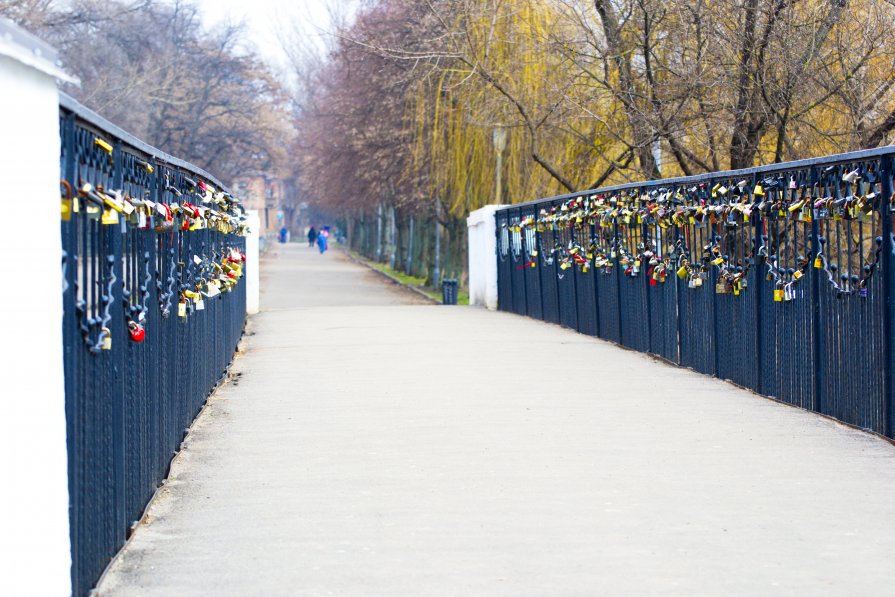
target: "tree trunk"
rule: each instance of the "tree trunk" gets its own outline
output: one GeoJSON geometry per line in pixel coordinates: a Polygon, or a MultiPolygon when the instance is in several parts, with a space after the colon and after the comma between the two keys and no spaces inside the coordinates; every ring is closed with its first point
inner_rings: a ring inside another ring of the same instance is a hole
{"type": "Polygon", "coordinates": [[[375,261],[381,263],[383,251],[382,250],[383,224],[383,214],[382,203],[380,202],[377,206],[377,227],[376,238],[375,257],[375,261]]]}
{"type": "Polygon", "coordinates": [[[413,256],[414,246],[414,218],[412,214],[409,219],[409,230],[407,236],[407,243],[406,258],[405,271],[407,275],[412,275],[413,256]]]}
{"type": "Polygon", "coordinates": [[[391,206],[390,211],[389,243],[389,267],[394,270],[396,265],[396,210],[394,206],[391,206]]]}
{"type": "Polygon", "coordinates": [[[437,288],[440,282],[441,275],[440,268],[440,259],[441,255],[440,250],[440,222],[439,218],[440,214],[440,202],[436,200],[435,207],[434,246],[434,266],[431,286],[437,288]]]}

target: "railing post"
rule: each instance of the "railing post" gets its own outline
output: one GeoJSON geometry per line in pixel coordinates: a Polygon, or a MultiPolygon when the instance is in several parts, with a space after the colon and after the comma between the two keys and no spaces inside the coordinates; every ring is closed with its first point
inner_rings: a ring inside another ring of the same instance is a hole
{"type": "MultiPolygon", "coordinates": [[[[720,378],[720,354],[718,304],[718,295],[716,288],[719,279],[717,274],[716,267],[711,267],[710,285],[709,292],[711,293],[712,313],[713,360],[713,375],[720,378]]],[[[712,236],[710,240],[711,244],[717,243],[718,232],[717,228],[718,224],[710,225],[712,236]]]]}
{"type": "Polygon", "coordinates": [[[247,215],[247,222],[249,229],[249,233],[245,241],[245,247],[247,260],[246,267],[246,314],[257,314],[260,310],[260,253],[259,242],[260,220],[257,210],[248,210],[247,215]]]}
{"type": "MultiPolygon", "coordinates": [[[[594,251],[590,260],[590,266],[593,271],[594,283],[594,299],[596,323],[596,336],[601,338],[603,337],[602,333],[600,317],[600,310],[599,291],[600,277],[595,266],[596,259],[596,255],[594,251]]],[[[592,223],[590,225],[590,231],[591,243],[595,246],[596,234],[596,225],[592,223]]]]}
{"type": "MultiPolygon", "coordinates": [[[[643,274],[641,284],[644,286],[646,313],[647,352],[654,354],[652,336],[652,319],[651,298],[649,276],[644,273],[648,271],[648,263],[641,263],[641,271],[643,274]]],[[[649,239],[647,222],[641,223],[641,241],[646,247],[646,243],[649,239]]],[[[653,248],[658,250],[658,247],[653,248]]]]}
{"type": "MultiPolygon", "coordinates": [[[[128,527],[126,503],[127,497],[125,454],[126,450],[125,423],[125,395],[123,377],[126,366],[124,362],[126,336],[124,328],[124,319],[122,290],[124,286],[123,261],[124,244],[123,239],[126,229],[126,219],[122,214],[118,226],[110,225],[107,231],[107,254],[114,259],[113,271],[117,282],[112,286],[111,320],[109,327],[112,337],[113,350],[102,356],[109,359],[111,378],[107,380],[112,414],[112,441],[114,473],[116,540],[124,541],[128,527]]],[[[123,189],[122,146],[121,141],[116,141],[113,146],[112,159],[112,189],[123,189]]]]}
{"type": "MultiPolygon", "coordinates": [[[[677,362],[679,366],[683,366],[683,352],[682,341],[683,335],[681,298],[682,294],[681,290],[682,286],[685,282],[677,276],[677,264],[675,263],[672,268],[672,270],[669,274],[672,278],[675,288],[675,298],[676,304],[675,309],[677,320],[677,351],[678,357],[677,362]]],[[[681,228],[676,225],[672,228],[678,236],[675,239],[675,243],[683,236],[681,228]]],[[[693,252],[692,247],[690,247],[691,257],[693,252]]]]}
{"type": "MultiPolygon", "coordinates": [[[[580,317],[580,313],[578,303],[578,279],[578,267],[573,262],[571,267],[572,277],[573,312],[575,316],[575,330],[579,331],[581,326],[580,317]]],[[[573,223],[570,227],[570,239],[573,243],[577,243],[576,228],[573,223]]]]}
{"type": "MultiPolygon", "coordinates": [[[[0,550],[7,554],[0,568],[0,594],[64,595],[72,593],[68,471],[73,466],[66,453],[66,387],[64,346],[77,334],[64,316],[64,304],[73,304],[74,255],[60,236],[60,179],[68,176],[68,164],[60,170],[60,128],[57,79],[69,80],[55,64],[56,51],[4,19],[0,19],[0,37],[3,57],[0,61],[0,126],[5,140],[0,149],[0,188],[8,215],[3,237],[5,250],[3,290],[0,294],[0,325],[5,351],[0,366],[2,414],[0,418],[0,465],[3,471],[4,520],[0,537],[0,550]],[[65,263],[68,286],[63,296],[63,248],[69,251],[65,263]]],[[[64,122],[64,131],[71,132],[70,122],[64,122]]],[[[70,137],[63,140],[68,150],[70,137]]]]}
{"type": "Polygon", "coordinates": [[[755,391],[762,394],[763,377],[762,364],[763,330],[762,309],[766,294],[765,283],[765,276],[762,269],[764,265],[758,253],[759,249],[762,245],[763,214],[755,209],[753,218],[752,259],[752,268],[755,272],[754,280],[755,304],[754,320],[755,330],[755,340],[754,353],[756,358],[755,391]]]}
{"type": "Polygon", "coordinates": [[[611,249],[615,254],[613,267],[616,284],[617,311],[618,333],[618,344],[624,345],[622,306],[621,280],[624,274],[621,270],[618,246],[619,235],[617,219],[613,219],[613,239],[612,243],[613,249],[611,249]]]}
{"type": "Polygon", "coordinates": [[[825,372],[822,362],[822,357],[824,353],[823,336],[821,328],[820,299],[820,272],[812,266],[814,258],[821,250],[819,239],[820,231],[819,223],[813,212],[813,191],[819,181],[818,167],[811,167],[809,182],[811,190],[810,195],[812,203],[811,242],[812,255],[806,256],[812,264],[810,268],[811,275],[810,296],[814,341],[812,346],[814,375],[812,393],[812,404],[811,409],[816,412],[822,412],[823,404],[822,400],[825,384],[825,372]]]}
{"type": "MultiPolygon", "coordinates": [[[[526,233],[522,232],[520,226],[520,247],[522,266],[522,279],[524,306],[525,315],[530,317],[528,289],[527,278],[529,275],[527,257],[527,242],[526,233]]],[[[522,220],[522,211],[520,207],[518,214],[520,224],[522,220]]]]}
{"type": "MultiPolygon", "coordinates": [[[[562,325],[561,281],[559,264],[557,261],[559,255],[553,254],[553,266],[555,281],[556,307],[557,317],[557,324],[562,325]]],[[[551,223],[552,233],[552,241],[551,254],[557,245],[557,238],[556,223],[551,223]]],[[[551,203],[551,207],[555,207],[556,203],[551,203]]]]}
{"type": "Polygon", "coordinates": [[[893,401],[892,336],[893,308],[894,310],[892,285],[893,279],[893,261],[892,257],[895,246],[892,236],[891,209],[892,190],[892,155],[885,155],[880,158],[881,164],[882,194],[880,211],[882,243],[881,252],[881,259],[883,302],[883,342],[882,385],[884,404],[884,434],[888,437],[895,437],[895,430],[893,426],[895,422],[895,401],[893,401]]]}

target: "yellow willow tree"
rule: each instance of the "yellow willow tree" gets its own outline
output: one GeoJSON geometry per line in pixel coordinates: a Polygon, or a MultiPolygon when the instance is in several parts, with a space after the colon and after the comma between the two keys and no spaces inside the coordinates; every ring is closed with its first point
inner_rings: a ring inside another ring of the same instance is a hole
{"type": "Polygon", "coordinates": [[[572,60],[585,78],[593,102],[584,106],[603,118],[620,143],[636,156],[637,176],[646,178],[739,167],[818,155],[842,149],[874,146],[885,141],[895,124],[892,102],[892,79],[895,9],[891,3],[872,0],[609,0],[555,0],[573,34],[556,47],[572,60]],[[654,158],[657,148],[665,159],[661,173],[654,158]],[[604,117],[612,112],[624,115],[614,121],[604,117]]]}
{"type": "Polygon", "coordinates": [[[514,202],[587,187],[606,178],[614,162],[606,157],[615,140],[602,133],[600,123],[581,110],[580,78],[572,62],[555,49],[562,25],[552,2],[537,0],[488,1],[442,3],[431,6],[442,28],[440,40],[443,63],[417,85],[416,93],[409,98],[409,118],[416,137],[414,167],[427,169],[433,195],[443,199],[453,214],[460,215],[496,200],[497,161],[494,139],[495,130],[507,134],[501,178],[505,182],[501,200],[514,202]]]}

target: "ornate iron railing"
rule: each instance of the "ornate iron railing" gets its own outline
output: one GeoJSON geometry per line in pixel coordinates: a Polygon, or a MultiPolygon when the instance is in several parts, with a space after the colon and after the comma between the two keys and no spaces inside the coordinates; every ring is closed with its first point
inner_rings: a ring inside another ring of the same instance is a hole
{"type": "Polygon", "coordinates": [[[893,313],[892,162],[895,150],[891,147],[749,169],[608,187],[511,206],[497,212],[499,309],[546,320],[661,357],[670,362],[731,381],[753,391],[893,438],[893,313]]]}
{"type": "Polygon", "coordinates": [[[189,425],[226,371],[242,333],[245,317],[245,284],[242,280],[245,226],[239,204],[219,181],[202,170],[148,146],[64,95],[60,105],[61,138],[64,340],[73,594],[86,595],[124,541],[163,479],[189,425]]]}

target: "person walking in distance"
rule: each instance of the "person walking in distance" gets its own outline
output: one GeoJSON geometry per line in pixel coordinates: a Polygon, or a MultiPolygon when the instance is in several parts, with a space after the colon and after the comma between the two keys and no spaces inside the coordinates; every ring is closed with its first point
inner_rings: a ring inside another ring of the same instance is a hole
{"type": "Polygon", "coordinates": [[[312,225],[309,230],[307,234],[308,239],[309,243],[309,247],[313,247],[317,239],[318,234],[314,226],[312,225]]]}
{"type": "Polygon", "coordinates": [[[321,254],[325,253],[328,247],[327,244],[327,236],[321,232],[317,236],[316,240],[319,250],[321,254]]]}

